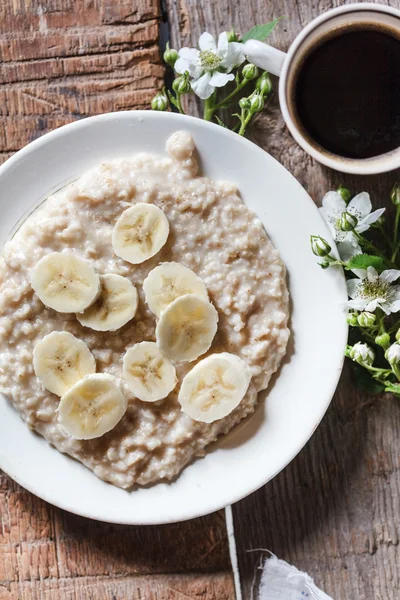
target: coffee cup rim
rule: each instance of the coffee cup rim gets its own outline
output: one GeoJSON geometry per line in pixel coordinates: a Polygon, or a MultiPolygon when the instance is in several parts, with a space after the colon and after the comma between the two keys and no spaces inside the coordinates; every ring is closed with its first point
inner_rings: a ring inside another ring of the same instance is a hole
{"type": "Polygon", "coordinates": [[[337,155],[310,143],[298,128],[290,113],[287,97],[289,89],[288,82],[288,71],[299,48],[307,38],[314,30],[327,21],[339,15],[347,13],[364,11],[369,12],[373,11],[388,14],[399,19],[399,32],[400,30],[400,10],[389,6],[372,3],[354,3],[334,8],[322,14],[309,23],[296,37],[290,47],[283,65],[279,83],[279,97],[282,114],[289,131],[297,143],[311,156],[326,166],[342,172],[361,175],[370,174],[375,174],[392,171],[400,167],[400,147],[381,155],[362,159],[356,159],[344,157],[337,155]]]}

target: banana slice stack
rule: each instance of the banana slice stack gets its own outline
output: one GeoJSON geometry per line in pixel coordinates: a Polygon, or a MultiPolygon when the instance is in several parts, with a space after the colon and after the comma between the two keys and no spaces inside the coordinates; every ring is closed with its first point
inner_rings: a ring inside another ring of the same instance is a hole
{"type": "MultiPolygon", "coordinates": [[[[156,330],[156,342],[142,341],[129,348],[124,355],[122,369],[126,385],[139,401],[156,402],[165,398],[175,389],[178,382],[174,362],[192,362],[207,352],[210,348],[218,328],[218,313],[210,300],[204,281],[190,269],[176,262],[161,263],[150,272],[143,283],[143,290],[147,304],[157,319],[156,330]]],[[[36,343],[33,353],[33,363],[35,374],[47,390],[61,397],[58,409],[58,421],[68,434],[75,439],[87,440],[103,436],[117,425],[127,410],[127,401],[120,389],[117,379],[109,374],[96,373],[95,359],[86,344],[70,333],[63,331],[56,331],[47,335],[36,343]]],[[[48,307],[62,313],[75,313],[80,324],[99,332],[116,331],[135,317],[138,305],[138,292],[130,280],[117,274],[98,275],[87,261],[70,252],[53,252],[43,257],[34,268],[31,277],[31,284],[39,299],[48,307]]],[[[251,379],[250,369],[242,359],[235,355],[224,352],[209,355],[194,366],[182,380],[178,398],[182,411],[194,420],[207,423],[223,418],[236,408],[246,393],[251,379]]],[[[162,210],[152,204],[138,203],[123,212],[115,224],[112,236],[112,243],[115,254],[133,265],[139,264],[156,255],[166,242],[169,234],[169,223],[162,210]]]]}
{"type": "Polygon", "coordinates": [[[94,303],[82,313],[76,315],[79,322],[83,325],[97,331],[113,331],[117,330],[123,326],[133,318],[137,310],[138,304],[138,295],[135,287],[130,280],[125,277],[115,274],[107,274],[101,276],[101,290],[100,295],[94,303]]]}
{"type": "Polygon", "coordinates": [[[96,373],[96,365],[94,357],[85,343],[67,331],[60,332],[56,331],[47,335],[35,344],[33,355],[34,372],[45,388],[51,392],[61,397],[58,409],[58,420],[66,432],[75,439],[86,440],[102,436],[116,426],[124,414],[127,408],[127,401],[119,388],[117,380],[111,375],[96,373]]]}
{"type": "MultiPolygon", "coordinates": [[[[186,267],[175,262],[161,264],[151,271],[143,283],[143,289],[149,309],[159,318],[156,327],[156,343],[161,354],[153,349],[156,357],[153,364],[149,358],[145,365],[158,364],[158,380],[154,368],[145,370],[145,376],[142,367],[138,370],[137,362],[134,365],[134,372],[149,379],[155,387],[159,385],[160,393],[157,398],[165,397],[173,388],[172,362],[170,364],[170,386],[167,385],[161,370],[165,365],[166,357],[177,362],[192,362],[209,350],[217,330],[218,322],[218,313],[209,300],[207,289],[203,281],[192,271],[186,267]],[[162,384],[166,385],[161,393],[162,384]]],[[[194,420],[209,423],[223,418],[235,409],[246,394],[251,378],[250,369],[242,359],[232,354],[225,352],[218,354],[212,354],[195,365],[183,379],[178,397],[183,412],[194,420]]],[[[141,343],[127,352],[124,365],[124,375],[130,389],[140,398],[141,391],[137,390],[129,372],[129,365],[134,356],[137,361],[141,348],[141,343]]]]}
{"type": "Polygon", "coordinates": [[[156,336],[157,344],[162,352],[171,359],[180,362],[191,362],[207,351],[210,347],[217,330],[218,318],[218,313],[209,300],[207,289],[203,281],[190,269],[175,262],[161,264],[151,271],[143,283],[143,289],[147,303],[151,311],[159,318],[156,328],[156,336]]]}

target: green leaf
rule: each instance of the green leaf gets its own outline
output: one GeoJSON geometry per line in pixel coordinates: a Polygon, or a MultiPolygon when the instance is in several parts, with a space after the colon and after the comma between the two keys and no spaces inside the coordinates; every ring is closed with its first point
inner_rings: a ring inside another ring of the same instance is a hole
{"type": "Polygon", "coordinates": [[[272,21],[263,25],[255,25],[252,29],[242,36],[242,41],[243,43],[251,39],[263,41],[270,35],[275,28],[278,23],[283,17],[280,17],[272,21]]]}
{"type": "MultiPolygon", "coordinates": [[[[371,394],[378,394],[385,391],[385,386],[380,382],[374,379],[367,370],[357,363],[352,362],[352,366],[356,384],[358,388],[371,394]]],[[[399,394],[400,392],[400,385],[399,387],[399,394]]]]}
{"type": "Polygon", "coordinates": [[[389,392],[394,394],[398,396],[400,396],[400,384],[393,383],[387,382],[385,389],[386,392],[389,392]]]}
{"type": "Polygon", "coordinates": [[[383,271],[385,267],[385,264],[382,258],[377,256],[365,254],[360,254],[351,258],[348,262],[345,268],[348,270],[357,269],[366,269],[371,266],[375,268],[379,272],[383,271]]]}

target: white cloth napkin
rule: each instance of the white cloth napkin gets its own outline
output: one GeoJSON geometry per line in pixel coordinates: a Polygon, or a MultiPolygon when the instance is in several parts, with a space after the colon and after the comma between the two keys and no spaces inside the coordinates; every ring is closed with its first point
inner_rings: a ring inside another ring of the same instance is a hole
{"type": "Polygon", "coordinates": [[[316,587],[311,577],[307,574],[299,570],[273,555],[264,562],[259,591],[258,600],[333,600],[332,598],[316,587]]]}

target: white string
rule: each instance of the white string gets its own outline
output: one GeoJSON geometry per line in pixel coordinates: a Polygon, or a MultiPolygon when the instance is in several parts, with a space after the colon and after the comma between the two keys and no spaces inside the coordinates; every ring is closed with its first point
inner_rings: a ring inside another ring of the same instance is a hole
{"type": "Polygon", "coordinates": [[[240,576],[238,564],[237,549],[234,528],[232,509],[231,505],[228,505],[225,509],[225,517],[228,540],[230,559],[232,567],[234,580],[235,592],[236,600],[243,600],[241,589],[240,576]]]}

